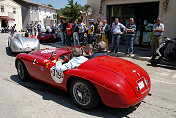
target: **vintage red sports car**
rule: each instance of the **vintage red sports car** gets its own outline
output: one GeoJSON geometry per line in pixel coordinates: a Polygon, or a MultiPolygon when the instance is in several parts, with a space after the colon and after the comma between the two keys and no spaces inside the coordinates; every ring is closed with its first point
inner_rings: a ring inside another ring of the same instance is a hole
{"type": "Polygon", "coordinates": [[[37,51],[26,54],[20,53],[22,54],[17,55],[15,63],[17,71],[19,76],[22,81],[28,81],[31,77],[33,78],[51,85],[70,93],[71,97],[76,105],[82,109],[87,110],[95,108],[101,100],[105,105],[110,107],[117,108],[128,108],[135,105],[139,103],[147,96],[149,92],[151,87],[151,83],[150,78],[146,71],[137,65],[129,61],[120,58],[109,56],[102,56],[91,59],[82,64],[77,68],[68,70],[62,73],[54,71],[53,67],[58,59],[63,59],[65,64],[67,62],[71,59],[71,49],[67,48],[61,49],[41,49],[37,51]]]}
{"type": "Polygon", "coordinates": [[[52,33],[41,33],[36,37],[38,38],[40,42],[51,42],[60,41],[60,35],[58,34],[56,35],[52,33]]]}

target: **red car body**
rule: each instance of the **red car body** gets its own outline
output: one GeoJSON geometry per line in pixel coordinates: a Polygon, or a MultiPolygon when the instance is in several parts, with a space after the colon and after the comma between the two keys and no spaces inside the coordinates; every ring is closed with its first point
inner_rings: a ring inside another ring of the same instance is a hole
{"type": "Polygon", "coordinates": [[[36,37],[38,38],[40,42],[54,42],[55,40],[54,36],[55,37],[56,37],[56,40],[60,40],[60,36],[58,35],[55,36],[55,34],[51,33],[41,33],[36,37]]]}
{"type": "Polygon", "coordinates": [[[71,50],[67,49],[56,49],[54,50],[46,49],[44,50],[40,50],[26,54],[21,54],[17,55],[16,60],[21,60],[25,65],[28,72],[31,77],[61,89],[67,92],[69,85],[69,81],[77,77],[90,81],[95,87],[103,103],[107,106],[115,108],[128,108],[139,103],[147,96],[149,92],[151,87],[151,83],[150,78],[146,71],[137,65],[129,61],[120,58],[109,56],[102,56],[91,59],[82,64],[77,68],[68,70],[64,72],[64,79],[59,83],[55,82],[52,77],[50,69],[55,65],[58,58],[64,59],[64,61],[70,61],[70,56],[71,50]],[[51,56],[53,51],[56,55],[55,58],[51,56]]]}

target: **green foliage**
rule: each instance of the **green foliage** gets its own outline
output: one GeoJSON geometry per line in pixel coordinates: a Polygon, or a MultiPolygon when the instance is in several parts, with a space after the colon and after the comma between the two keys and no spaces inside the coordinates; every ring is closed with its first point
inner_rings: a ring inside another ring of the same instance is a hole
{"type": "Polygon", "coordinates": [[[49,4],[46,6],[53,7],[53,5],[49,4]]]}
{"type": "Polygon", "coordinates": [[[67,6],[64,7],[66,8],[62,8],[58,10],[58,15],[59,13],[58,18],[60,16],[64,16],[68,19],[75,20],[73,19],[78,19],[80,15],[80,11],[85,11],[87,6],[87,5],[82,6],[76,2],[75,4],[74,1],[75,0],[68,0],[68,2],[67,6]]]}

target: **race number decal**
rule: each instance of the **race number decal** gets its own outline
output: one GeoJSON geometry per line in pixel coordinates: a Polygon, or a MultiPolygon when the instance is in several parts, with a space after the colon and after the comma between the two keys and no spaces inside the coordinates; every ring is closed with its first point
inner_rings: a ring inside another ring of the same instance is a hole
{"type": "Polygon", "coordinates": [[[55,68],[56,67],[52,67],[50,70],[51,76],[55,82],[60,84],[61,83],[63,82],[64,77],[64,73],[62,72],[57,72],[55,68]]]}

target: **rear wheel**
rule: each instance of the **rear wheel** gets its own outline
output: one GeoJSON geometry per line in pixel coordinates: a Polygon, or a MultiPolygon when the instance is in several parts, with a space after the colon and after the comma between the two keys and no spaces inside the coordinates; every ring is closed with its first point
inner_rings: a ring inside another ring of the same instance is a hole
{"type": "Polygon", "coordinates": [[[75,79],[77,80],[73,80],[72,84],[71,82],[70,90],[70,94],[72,99],[77,106],[84,110],[90,110],[96,107],[97,107],[98,103],[99,103],[99,99],[98,94],[95,88],[92,84],[92,83],[89,82],[85,80],[79,79],[75,79]]]}
{"type": "Polygon", "coordinates": [[[29,81],[30,79],[29,75],[25,66],[22,61],[18,60],[17,63],[17,72],[19,77],[21,81],[29,81]]]}

